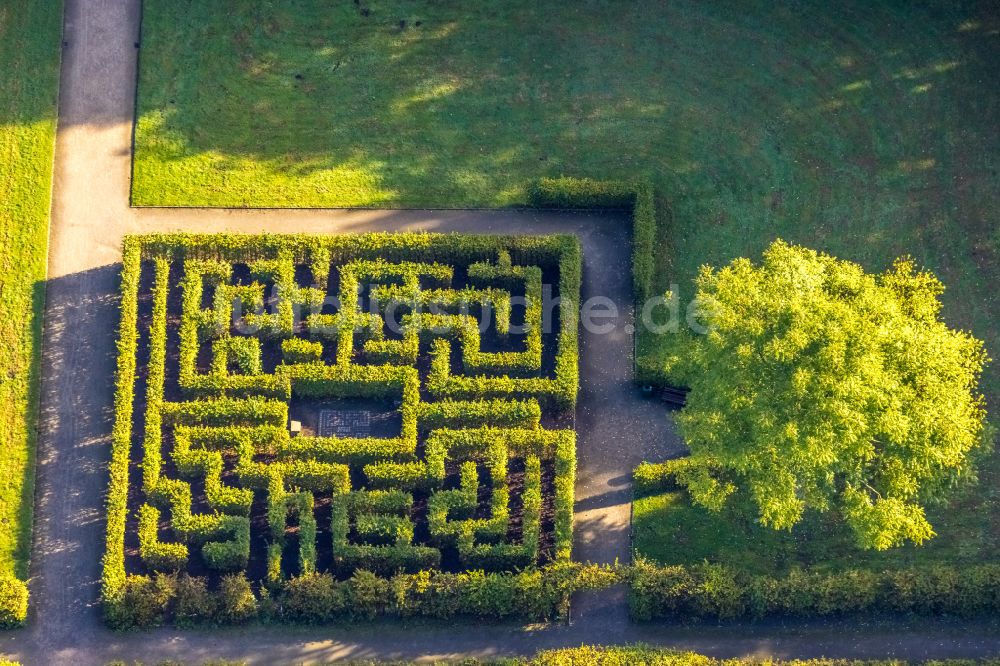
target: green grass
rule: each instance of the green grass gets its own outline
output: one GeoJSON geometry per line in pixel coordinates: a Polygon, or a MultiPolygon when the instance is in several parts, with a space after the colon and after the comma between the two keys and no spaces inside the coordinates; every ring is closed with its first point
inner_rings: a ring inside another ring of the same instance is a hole
{"type": "MultiPolygon", "coordinates": [[[[661,260],[661,286],[678,283],[683,297],[699,264],[758,254],[776,235],[881,270],[896,256],[910,252],[945,281],[947,320],[973,331],[1000,354],[998,175],[1000,96],[994,84],[1000,74],[1000,23],[989,1],[916,3],[808,0],[789,9],[769,2],[705,2],[512,0],[501,3],[413,0],[365,0],[368,17],[350,0],[289,0],[279,3],[207,3],[190,0],[146,0],[133,198],[136,205],[490,207],[525,203],[528,186],[540,176],[568,175],[610,179],[649,173],[670,206],[672,255],[661,260]]],[[[991,393],[1000,394],[1000,372],[993,368],[985,381],[991,393]]]]}
{"type": "Polygon", "coordinates": [[[0,8],[0,239],[3,245],[0,261],[0,402],[5,407],[0,414],[0,548],[0,574],[27,578],[30,549],[41,330],[56,113],[63,3],[55,1],[4,3],[0,8]]]}
{"type": "Polygon", "coordinates": [[[1000,550],[1000,456],[994,455],[980,472],[980,484],[962,489],[946,505],[930,507],[927,514],[938,535],[921,546],[907,546],[879,552],[858,550],[844,525],[831,515],[810,514],[791,531],[778,531],[760,526],[751,511],[731,507],[718,515],[694,505],[683,489],[636,498],[633,510],[633,547],[637,553],[662,564],[696,564],[705,561],[724,564],[756,574],[781,575],[793,568],[829,571],[851,568],[880,570],[941,564],[959,566],[998,561],[1000,550]]]}

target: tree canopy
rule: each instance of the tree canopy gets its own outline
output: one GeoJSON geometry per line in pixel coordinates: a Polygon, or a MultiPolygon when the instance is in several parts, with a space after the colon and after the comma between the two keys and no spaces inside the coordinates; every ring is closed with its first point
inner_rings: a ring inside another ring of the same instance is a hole
{"type": "Polygon", "coordinates": [[[697,298],[709,331],[693,345],[690,395],[677,421],[692,453],[677,472],[696,503],[717,511],[739,494],[750,498],[763,525],[790,530],[808,509],[839,512],[863,548],[886,549],[910,541],[919,543],[935,535],[923,507],[963,479],[974,478],[976,451],[987,444],[984,401],[976,386],[987,358],[983,343],[965,332],[949,329],[940,318],[942,284],[933,274],[917,269],[911,259],[899,259],[885,274],[866,274],[861,266],[778,240],[765,252],[760,266],[742,258],[719,270],[704,266],[697,280],[697,298]]]}

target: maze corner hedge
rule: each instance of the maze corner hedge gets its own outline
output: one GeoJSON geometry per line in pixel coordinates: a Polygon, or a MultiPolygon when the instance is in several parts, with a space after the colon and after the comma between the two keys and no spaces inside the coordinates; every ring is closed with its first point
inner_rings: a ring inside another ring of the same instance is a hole
{"type": "Polygon", "coordinates": [[[261,617],[313,622],[349,615],[457,615],[550,617],[562,611],[581,567],[570,562],[575,462],[573,419],[578,379],[577,334],[582,252],[575,236],[498,236],[402,234],[260,236],[171,234],[128,237],[124,242],[119,359],[102,594],[109,623],[117,628],[198,621],[229,622],[261,617]]]}

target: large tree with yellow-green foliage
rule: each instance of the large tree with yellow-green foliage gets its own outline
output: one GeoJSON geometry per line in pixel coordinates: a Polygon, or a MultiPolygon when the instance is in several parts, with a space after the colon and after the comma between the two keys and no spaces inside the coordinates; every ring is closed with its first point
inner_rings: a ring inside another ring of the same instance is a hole
{"type": "Polygon", "coordinates": [[[693,344],[690,393],[678,420],[692,455],[680,466],[678,476],[696,503],[717,511],[739,494],[750,498],[763,524],[779,529],[792,528],[807,510],[838,511],[863,548],[887,549],[907,541],[922,542],[935,534],[923,511],[926,502],[942,498],[957,482],[974,477],[975,452],[987,442],[984,403],[976,385],[987,359],[983,343],[965,332],[949,329],[940,317],[942,285],[933,274],[916,269],[911,259],[900,259],[885,274],[866,274],[860,266],[778,240],[765,253],[761,265],[742,258],[719,270],[704,267],[697,281],[697,298],[709,330],[693,344]]]}

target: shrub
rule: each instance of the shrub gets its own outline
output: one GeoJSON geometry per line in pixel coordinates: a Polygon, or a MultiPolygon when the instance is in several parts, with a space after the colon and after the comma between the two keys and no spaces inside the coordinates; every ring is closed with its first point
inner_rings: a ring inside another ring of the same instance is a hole
{"type": "Polygon", "coordinates": [[[628,571],[630,610],[633,618],[640,621],[655,619],[720,619],[778,617],[824,617],[892,611],[925,616],[949,615],[963,617],[988,616],[1000,612],[1000,565],[980,565],[961,569],[949,567],[916,568],[884,572],[855,570],[827,573],[793,570],[784,577],[756,576],[721,565],[658,566],[640,558],[628,571]]]}
{"type": "Polygon", "coordinates": [[[641,496],[669,490],[676,487],[675,472],[679,463],[678,461],[668,461],[660,463],[641,462],[633,472],[633,491],[636,496],[641,496]]]}
{"type": "Polygon", "coordinates": [[[535,183],[529,195],[530,202],[533,206],[552,208],[631,208],[635,203],[635,188],[628,183],[616,181],[601,181],[583,178],[558,177],[560,178],[544,178],[535,183]]]}
{"type": "Polygon", "coordinates": [[[348,582],[348,603],[352,616],[364,619],[373,619],[384,605],[389,588],[389,584],[387,580],[378,576],[371,572],[360,569],[355,571],[353,575],[348,582]]]}
{"type": "Polygon", "coordinates": [[[216,612],[216,620],[222,624],[237,624],[244,623],[254,618],[258,612],[258,604],[249,582],[242,573],[238,573],[225,576],[221,579],[217,595],[218,605],[216,612]]]}
{"type": "Polygon", "coordinates": [[[173,609],[173,620],[180,627],[190,627],[212,621],[216,614],[217,603],[214,595],[209,592],[205,578],[193,577],[186,574],[181,574],[176,581],[175,599],[173,609]]]}
{"type": "Polygon", "coordinates": [[[323,348],[321,343],[297,338],[290,338],[282,341],[282,349],[283,361],[288,364],[311,363],[320,361],[322,356],[323,348]]]}
{"type": "Polygon", "coordinates": [[[24,623],[27,615],[29,594],[28,589],[24,582],[12,576],[1,576],[0,581],[0,626],[7,627],[19,626],[24,623]]]}
{"type": "Polygon", "coordinates": [[[129,576],[111,598],[105,598],[105,620],[111,628],[119,630],[144,629],[160,625],[169,617],[170,604],[176,594],[177,578],[173,575],[157,574],[153,577],[145,576],[129,576]]]}
{"type": "Polygon", "coordinates": [[[207,566],[218,571],[230,571],[245,568],[248,562],[250,547],[250,531],[249,520],[242,516],[222,516],[218,518],[220,525],[220,530],[231,535],[231,539],[226,541],[209,541],[202,546],[202,556],[207,566]]]}
{"type": "Polygon", "coordinates": [[[290,579],[285,585],[282,595],[282,614],[285,619],[306,623],[319,623],[328,622],[344,614],[348,607],[348,592],[346,586],[335,581],[331,575],[314,573],[290,579]]]}
{"type": "Polygon", "coordinates": [[[156,571],[177,571],[186,564],[188,555],[187,547],[183,544],[161,542],[158,535],[160,512],[154,507],[144,503],[139,512],[138,523],[140,554],[144,563],[150,568],[156,571]]]}

